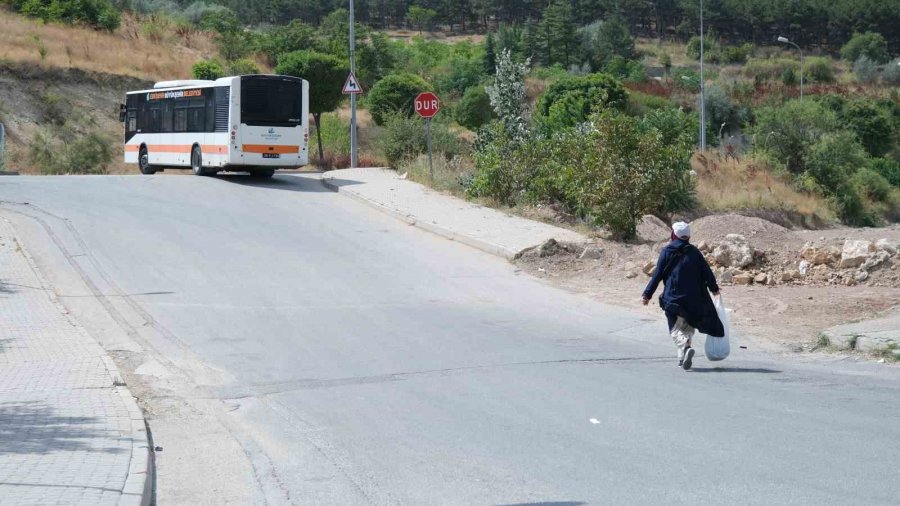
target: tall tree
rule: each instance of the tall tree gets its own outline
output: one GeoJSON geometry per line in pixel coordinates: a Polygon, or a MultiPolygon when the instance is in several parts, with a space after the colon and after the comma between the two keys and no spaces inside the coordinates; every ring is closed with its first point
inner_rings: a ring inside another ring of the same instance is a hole
{"type": "Polygon", "coordinates": [[[493,34],[489,33],[487,36],[485,45],[484,70],[487,75],[494,75],[496,71],[496,55],[493,34]]]}
{"type": "Polygon", "coordinates": [[[279,57],[279,63],[276,68],[277,74],[299,77],[313,83],[309,91],[309,108],[314,120],[316,127],[319,156],[321,161],[324,157],[321,135],[321,114],[336,110],[343,99],[341,85],[349,72],[349,66],[347,62],[335,56],[311,51],[296,51],[279,57]]]}
{"type": "Polygon", "coordinates": [[[576,21],[570,0],[556,0],[544,10],[542,23],[545,39],[547,64],[551,65],[559,63],[568,68],[571,64],[576,62],[576,56],[579,46],[578,36],[576,30],[576,21]]]}

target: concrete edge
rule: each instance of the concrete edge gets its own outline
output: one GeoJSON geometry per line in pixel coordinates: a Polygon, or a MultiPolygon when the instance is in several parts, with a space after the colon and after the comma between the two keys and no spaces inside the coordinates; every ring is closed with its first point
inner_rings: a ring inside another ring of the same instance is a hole
{"type": "Polygon", "coordinates": [[[515,259],[521,252],[498,245],[489,243],[467,235],[459,233],[439,225],[420,221],[413,217],[353,191],[331,183],[331,178],[321,174],[319,180],[326,188],[349,197],[408,224],[422,229],[428,232],[469,246],[490,254],[510,260],[515,259]]]}
{"type": "MultiPolygon", "coordinates": [[[[18,234],[14,239],[29,266],[37,278],[51,302],[59,308],[73,326],[81,328],[87,337],[93,341],[101,352],[100,357],[110,378],[111,384],[119,395],[129,413],[131,428],[132,451],[125,483],[118,504],[129,505],[146,506],[150,504],[152,497],[152,476],[154,468],[147,432],[147,423],[139,406],[122,378],[120,371],[104,348],[70,315],[41,271],[26,247],[19,239],[18,234]]],[[[3,220],[15,231],[15,225],[4,216],[3,220]]]]}

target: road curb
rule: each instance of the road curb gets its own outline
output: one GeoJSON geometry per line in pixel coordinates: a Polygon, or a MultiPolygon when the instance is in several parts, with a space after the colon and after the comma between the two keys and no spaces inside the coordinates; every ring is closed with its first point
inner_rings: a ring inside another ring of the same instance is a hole
{"type": "MultiPolygon", "coordinates": [[[[101,352],[100,357],[109,376],[111,384],[121,398],[129,414],[131,429],[132,451],[125,483],[118,504],[129,506],[148,506],[152,499],[152,477],[154,469],[152,455],[147,434],[147,424],[142,411],[124,381],[118,368],[110,356],[96,340],[69,314],[27,249],[17,236],[15,240],[23,256],[50,300],[74,327],[81,328],[89,339],[93,340],[101,352]]],[[[7,218],[2,218],[14,231],[16,227],[7,218]]]]}
{"type": "Polygon", "coordinates": [[[340,193],[408,224],[422,229],[438,236],[464,244],[490,254],[509,260],[515,259],[521,252],[472,237],[449,229],[433,223],[428,223],[417,219],[413,216],[406,214],[373,199],[364,196],[349,189],[334,184],[329,180],[333,179],[323,175],[319,179],[324,186],[330,190],[340,193]]]}

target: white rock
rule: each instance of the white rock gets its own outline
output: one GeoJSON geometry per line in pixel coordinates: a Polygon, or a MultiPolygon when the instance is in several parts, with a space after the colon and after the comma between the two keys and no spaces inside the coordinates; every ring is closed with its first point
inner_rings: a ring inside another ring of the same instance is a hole
{"type": "Polygon", "coordinates": [[[714,248],[712,255],[717,264],[727,267],[735,267],[742,268],[750,266],[753,262],[754,252],[753,248],[748,244],[744,236],[736,234],[729,234],[726,238],[724,242],[714,248]]]}
{"type": "Polygon", "coordinates": [[[591,245],[585,247],[578,259],[601,259],[604,249],[600,247],[591,245]]]}
{"type": "Polygon", "coordinates": [[[863,270],[857,273],[855,278],[857,282],[864,282],[869,278],[869,274],[867,271],[863,270]]]}
{"type": "Polygon", "coordinates": [[[798,270],[799,269],[801,275],[804,276],[806,275],[810,266],[809,262],[805,260],[802,260],[799,264],[798,270]]]}
{"type": "Polygon", "coordinates": [[[891,256],[897,254],[900,249],[897,244],[885,238],[878,240],[875,244],[876,250],[881,251],[888,252],[891,256]]]}
{"type": "Polygon", "coordinates": [[[843,269],[855,268],[864,264],[869,254],[875,252],[875,247],[871,241],[859,240],[848,240],[844,243],[839,266],[843,269]]]}

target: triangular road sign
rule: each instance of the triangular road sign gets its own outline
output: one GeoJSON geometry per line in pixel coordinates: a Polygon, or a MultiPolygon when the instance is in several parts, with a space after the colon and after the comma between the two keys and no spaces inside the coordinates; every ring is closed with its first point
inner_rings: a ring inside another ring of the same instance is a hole
{"type": "Polygon", "coordinates": [[[362,89],[360,85],[353,72],[350,72],[342,90],[343,94],[362,94],[362,89]]]}

